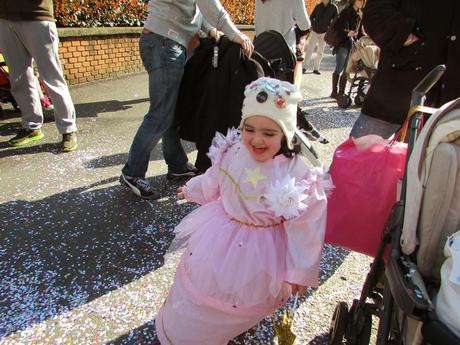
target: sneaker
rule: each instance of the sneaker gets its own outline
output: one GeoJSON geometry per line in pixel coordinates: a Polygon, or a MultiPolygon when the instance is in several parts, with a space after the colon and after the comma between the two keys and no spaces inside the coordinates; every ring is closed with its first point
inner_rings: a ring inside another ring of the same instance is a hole
{"type": "Polygon", "coordinates": [[[119,179],[120,183],[124,186],[130,189],[133,193],[141,198],[146,199],[158,199],[161,195],[155,191],[145,179],[138,177],[130,177],[122,173],[119,179]]]}
{"type": "Polygon", "coordinates": [[[65,152],[70,152],[76,150],[78,146],[77,135],[76,137],[76,132],[70,132],[72,133],[67,133],[63,134],[62,147],[62,151],[65,152]]]}
{"type": "Polygon", "coordinates": [[[313,72],[311,73],[319,75],[322,74],[318,71],[320,70],[313,70],[313,72]]]}
{"type": "Polygon", "coordinates": [[[172,181],[181,179],[186,178],[190,178],[198,175],[199,173],[198,169],[193,165],[189,163],[188,162],[187,170],[186,170],[182,172],[168,172],[167,177],[168,180],[172,181]]]}
{"type": "Polygon", "coordinates": [[[38,129],[22,128],[15,136],[8,141],[9,145],[15,147],[19,147],[27,145],[39,140],[43,138],[45,136],[40,128],[38,129]]]}

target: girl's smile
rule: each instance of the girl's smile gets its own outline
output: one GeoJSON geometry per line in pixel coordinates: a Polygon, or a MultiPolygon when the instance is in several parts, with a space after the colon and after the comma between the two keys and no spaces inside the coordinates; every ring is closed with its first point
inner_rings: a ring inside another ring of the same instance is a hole
{"type": "Polygon", "coordinates": [[[281,142],[284,136],[284,134],[278,124],[269,118],[261,115],[255,115],[257,116],[252,116],[246,119],[243,125],[242,132],[242,139],[243,143],[250,153],[254,160],[261,162],[267,161],[275,156],[279,151],[281,147],[281,142]]]}

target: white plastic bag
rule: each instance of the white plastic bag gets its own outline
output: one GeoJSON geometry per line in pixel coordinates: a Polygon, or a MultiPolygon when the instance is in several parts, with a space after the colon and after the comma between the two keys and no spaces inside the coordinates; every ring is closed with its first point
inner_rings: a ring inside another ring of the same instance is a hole
{"type": "Polygon", "coordinates": [[[436,301],[436,313],[441,321],[453,331],[456,335],[460,337],[460,231],[458,231],[448,238],[444,247],[444,254],[446,258],[441,268],[441,286],[436,301]]]}

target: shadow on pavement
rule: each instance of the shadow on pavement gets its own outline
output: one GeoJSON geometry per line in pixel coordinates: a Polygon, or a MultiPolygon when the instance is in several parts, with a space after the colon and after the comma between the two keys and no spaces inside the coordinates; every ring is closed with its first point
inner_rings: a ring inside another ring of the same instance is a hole
{"type": "Polygon", "coordinates": [[[189,204],[177,205],[173,196],[178,185],[164,184],[164,175],[153,179],[152,184],[160,186],[162,195],[169,196],[158,201],[144,201],[131,194],[118,184],[112,185],[118,177],[112,177],[84,187],[74,189],[35,201],[13,200],[0,205],[0,218],[2,222],[0,241],[0,338],[34,325],[78,307],[133,281],[162,266],[164,262],[163,257],[173,236],[172,231],[176,224],[196,206],[189,204]],[[174,216],[170,215],[174,206],[174,216]]]}
{"type": "Polygon", "coordinates": [[[76,113],[78,118],[91,117],[97,117],[101,113],[113,112],[122,111],[129,109],[135,104],[142,103],[148,103],[150,98],[143,98],[141,99],[137,99],[125,101],[111,100],[96,102],[83,103],[75,104],[76,113]]]}

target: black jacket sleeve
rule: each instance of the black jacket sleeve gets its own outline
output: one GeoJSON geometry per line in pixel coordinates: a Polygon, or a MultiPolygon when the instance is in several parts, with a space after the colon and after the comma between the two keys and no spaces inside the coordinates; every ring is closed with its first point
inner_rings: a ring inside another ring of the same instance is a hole
{"type": "Polygon", "coordinates": [[[401,0],[368,0],[363,11],[363,21],[364,29],[371,38],[381,49],[388,50],[395,52],[401,48],[409,35],[414,29],[416,20],[402,14],[401,10],[401,0]]]}

